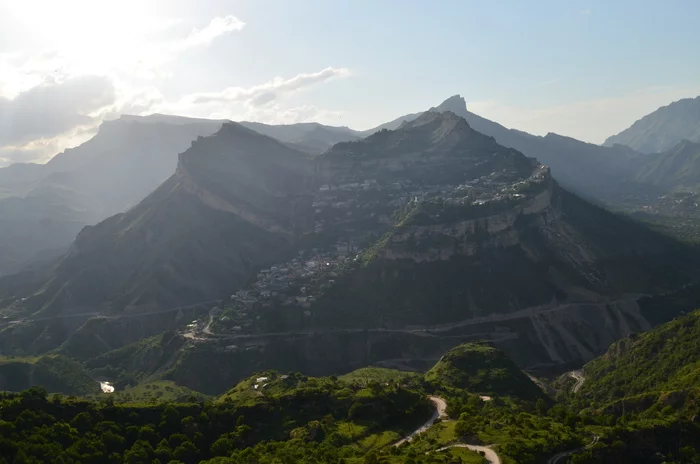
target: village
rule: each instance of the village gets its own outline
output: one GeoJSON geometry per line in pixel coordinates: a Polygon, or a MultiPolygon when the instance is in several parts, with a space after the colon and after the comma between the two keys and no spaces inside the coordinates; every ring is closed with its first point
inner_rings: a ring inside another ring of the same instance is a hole
{"type": "Polygon", "coordinates": [[[301,309],[304,316],[310,316],[309,308],[319,296],[320,289],[325,285],[333,285],[341,265],[355,262],[362,250],[357,244],[350,241],[340,240],[333,247],[323,250],[315,249],[299,252],[296,257],[285,263],[274,265],[259,271],[254,282],[230,296],[230,301],[225,304],[224,309],[211,316],[220,316],[216,326],[224,332],[235,333],[254,333],[260,319],[260,314],[271,308],[301,309]]]}
{"type": "Polygon", "coordinates": [[[336,185],[323,185],[319,188],[313,206],[316,220],[314,233],[335,237],[335,242],[329,246],[300,251],[292,260],[259,270],[252,283],[235,292],[223,306],[211,311],[209,324],[200,323],[196,326],[207,335],[222,334],[250,334],[269,329],[263,319],[276,311],[286,313],[288,317],[307,318],[312,315],[312,307],[326,288],[333,285],[346,267],[358,261],[364,248],[378,238],[367,236],[363,225],[368,221],[373,221],[372,229],[379,223],[387,230],[394,224],[393,213],[404,206],[440,198],[444,203],[480,205],[523,196],[519,191],[541,184],[548,176],[538,171],[529,179],[515,183],[505,181],[509,173],[495,173],[456,185],[417,185],[407,179],[383,185],[372,179],[336,185]]]}

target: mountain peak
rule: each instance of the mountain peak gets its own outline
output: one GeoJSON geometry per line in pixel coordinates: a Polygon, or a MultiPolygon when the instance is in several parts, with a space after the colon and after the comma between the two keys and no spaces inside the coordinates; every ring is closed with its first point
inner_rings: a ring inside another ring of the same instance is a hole
{"type": "Polygon", "coordinates": [[[466,101],[461,95],[457,94],[450,97],[444,101],[438,106],[429,110],[429,111],[444,112],[448,111],[453,113],[461,117],[465,117],[467,110],[466,101]]]}
{"type": "Polygon", "coordinates": [[[417,127],[433,123],[457,125],[462,125],[468,129],[470,126],[465,119],[451,111],[446,110],[442,111],[438,111],[437,109],[432,109],[426,112],[425,112],[413,121],[405,121],[400,128],[406,128],[417,127]]]}

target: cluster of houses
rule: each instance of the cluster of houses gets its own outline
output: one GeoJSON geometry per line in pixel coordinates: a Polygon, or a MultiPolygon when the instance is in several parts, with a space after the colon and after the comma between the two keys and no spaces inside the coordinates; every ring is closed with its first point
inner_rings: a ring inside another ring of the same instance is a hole
{"type": "Polygon", "coordinates": [[[304,308],[309,308],[318,295],[314,294],[314,288],[301,284],[316,278],[322,277],[323,283],[332,284],[337,276],[337,269],[339,265],[356,259],[361,250],[357,244],[352,241],[340,240],[333,248],[323,251],[316,249],[309,252],[300,252],[297,257],[286,263],[272,266],[259,272],[255,282],[249,286],[231,295],[231,301],[234,307],[247,312],[254,309],[259,305],[263,308],[275,305],[289,306],[294,305],[304,308]]]}
{"type": "MultiPolygon", "coordinates": [[[[257,311],[272,307],[288,307],[301,308],[304,315],[309,316],[311,307],[319,296],[320,288],[325,284],[333,285],[341,264],[357,260],[361,251],[359,229],[349,228],[345,238],[338,239],[334,247],[322,250],[317,249],[302,251],[292,260],[259,271],[253,283],[230,296],[231,302],[225,306],[229,309],[222,315],[217,315],[232,331],[240,331],[242,325],[255,324],[254,320],[260,317],[257,311]],[[354,232],[356,239],[349,238],[354,232]]],[[[437,197],[450,201],[468,201],[475,204],[496,200],[510,193],[505,192],[515,184],[501,181],[498,176],[490,175],[458,185],[418,185],[407,179],[380,185],[373,179],[344,183],[337,185],[327,184],[321,186],[313,204],[316,218],[316,232],[321,232],[326,225],[337,225],[345,221],[351,222],[355,216],[360,220],[370,217],[380,220],[383,216],[389,227],[392,212],[409,203],[437,197]]]]}

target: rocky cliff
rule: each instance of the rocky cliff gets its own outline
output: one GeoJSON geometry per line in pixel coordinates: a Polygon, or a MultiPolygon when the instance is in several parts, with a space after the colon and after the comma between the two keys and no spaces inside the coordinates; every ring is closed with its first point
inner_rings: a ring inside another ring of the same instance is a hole
{"type": "MultiPolygon", "coordinates": [[[[339,145],[316,161],[318,170],[327,177],[328,193],[343,189],[329,184],[359,185],[367,178],[396,187],[397,193],[388,198],[407,198],[409,202],[391,216],[394,224],[385,226],[386,233],[363,253],[360,262],[339,276],[309,309],[311,327],[404,330],[420,327],[445,335],[468,336],[479,334],[494,341],[523,366],[564,365],[591,359],[605,350],[611,341],[651,326],[636,302],[641,295],[669,292],[692,279],[694,251],[629,220],[592,205],[561,188],[552,178],[548,168],[472,130],[465,121],[449,113],[428,113],[394,131],[382,131],[361,142],[339,145]],[[433,179],[442,187],[431,190],[430,182],[420,183],[418,179],[433,179]],[[428,159],[430,168],[423,169],[420,161],[428,159]],[[409,140],[412,151],[401,144],[409,140]]],[[[378,216],[382,212],[367,201],[365,210],[378,216]]],[[[336,224],[331,216],[325,226],[336,224]]]]}

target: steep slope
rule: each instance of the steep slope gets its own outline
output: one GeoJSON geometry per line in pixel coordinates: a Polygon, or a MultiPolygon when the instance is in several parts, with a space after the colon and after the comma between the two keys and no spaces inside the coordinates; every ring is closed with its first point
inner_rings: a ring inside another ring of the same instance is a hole
{"type": "Polygon", "coordinates": [[[522,367],[561,366],[591,360],[619,338],[673,317],[682,307],[647,314],[637,301],[643,296],[669,293],[693,280],[698,251],[652,232],[637,223],[599,208],[562,189],[552,178],[548,168],[478,132],[452,112],[429,112],[393,131],[381,131],[361,141],[339,144],[313,161],[318,188],[313,197],[315,233],[296,257],[267,268],[225,304],[223,313],[208,328],[224,337],[218,351],[211,347],[183,363],[193,368],[205,358],[244,370],[263,361],[279,369],[297,369],[322,374],[342,366],[353,367],[386,361],[386,365],[422,366],[437,359],[446,349],[460,342],[488,338],[522,367]],[[239,336],[248,343],[265,345],[263,351],[235,351],[239,336]]]}
{"type": "Polygon", "coordinates": [[[0,240],[0,275],[18,271],[44,250],[65,249],[84,225],[93,224],[109,216],[123,211],[136,204],[174,172],[178,154],[188,148],[192,140],[201,135],[210,135],[221,127],[221,122],[189,120],[185,118],[174,123],[145,118],[125,117],[104,123],[94,138],[79,146],[59,154],[45,165],[18,165],[0,169],[0,240]]]}
{"type": "Polygon", "coordinates": [[[568,398],[570,410],[579,410],[586,421],[597,421],[602,424],[615,424],[614,428],[597,428],[594,438],[596,445],[581,449],[576,463],[692,462],[697,460],[700,447],[697,418],[700,411],[700,364],[697,359],[700,352],[700,312],[696,311],[644,333],[635,334],[612,345],[607,353],[584,366],[581,387],[568,398]]]}
{"type": "MultiPolygon", "coordinates": [[[[585,197],[601,201],[612,201],[631,195],[638,195],[642,193],[655,194],[654,186],[638,185],[633,178],[639,167],[648,157],[624,146],[602,147],[555,134],[549,134],[544,137],[534,136],[524,132],[508,128],[468,111],[463,97],[455,95],[428,111],[440,112],[449,111],[465,119],[473,129],[494,138],[501,145],[513,148],[549,166],[555,179],[563,186],[585,197]]],[[[404,116],[388,124],[387,128],[400,125],[404,121],[411,121],[423,113],[416,113],[404,116]]]]}
{"type": "Polygon", "coordinates": [[[584,368],[585,381],[577,395],[577,401],[600,406],[626,398],[644,396],[638,399],[648,407],[661,397],[681,405],[690,392],[696,399],[700,394],[700,315],[700,311],[696,311],[686,316],[681,317],[645,333],[637,334],[613,344],[605,355],[587,364],[584,368]]]}
{"type": "Polygon", "coordinates": [[[700,97],[683,99],[662,107],[638,120],[632,126],[616,135],[609,137],[603,145],[611,146],[615,144],[625,145],[643,153],[655,153],[664,152],[671,149],[680,142],[685,139],[695,142],[700,142],[700,97]]]}
{"type": "Polygon", "coordinates": [[[526,179],[535,169],[536,163],[513,150],[498,145],[495,140],[472,129],[466,121],[453,113],[427,112],[414,121],[406,123],[394,131],[383,130],[363,140],[338,144],[315,160],[316,181],[321,187],[315,199],[317,221],[325,232],[344,235],[360,235],[364,233],[381,234],[394,222],[393,213],[409,199],[437,195],[452,191],[468,181],[492,174],[501,181],[526,179]]]}
{"type": "Polygon", "coordinates": [[[363,253],[362,264],[350,268],[310,306],[312,327],[398,328],[429,325],[455,336],[487,332],[520,366],[591,359],[619,337],[651,327],[636,303],[639,295],[668,291],[691,280],[695,252],[638,224],[595,207],[559,187],[545,167],[471,129],[466,122],[452,113],[429,113],[393,132],[384,130],[360,142],[338,145],[317,160],[317,169],[326,184],[337,186],[320,192],[316,204],[336,205],[322,209],[324,230],[346,236],[361,232],[371,224],[375,233],[393,217],[395,224],[381,239],[363,253]],[[412,199],[394,215],[386,209],[398,198],[412,199]],[[364,188],[371,181],[387,187],[364,188]],[[349,196],[357,202],[348,205],[349,196]]]}
{"type": "Polygon", "coordinates": [[[677,145],[665,152],[657,154],[644,165],[640,169],[635,178],[638,182],[652,184],[668,190],[676,190],[697,191],[700,186],[700,143],[692,142],[688,140],[683,140],[677,145]]]}
{"type": "Polygon", "coordinates": [[[304,156],[272,139],[233,123],[227,123],[214,136],[197,139],[187,151],[181,155],[176,173],[137,206],[125,213],[114,216],[94,226],[85,228],[47,281],[39,281],[36,293],[20,305],[25,312],[55,315],[68,312],[105,311],[122,311],[129,306],[153,310],[219,298],[245,281],[258,266],[277,258],[294,242],[295,235],[305,231],[309,205],[306,199],[307,161],[304,156]]]}

